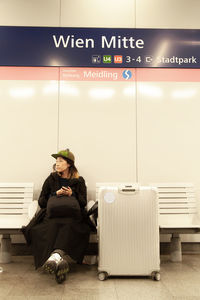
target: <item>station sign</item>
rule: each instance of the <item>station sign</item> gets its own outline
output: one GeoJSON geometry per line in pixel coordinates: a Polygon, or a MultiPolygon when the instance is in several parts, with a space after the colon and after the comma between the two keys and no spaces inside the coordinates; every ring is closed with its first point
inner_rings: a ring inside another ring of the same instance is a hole
{"type": "Polygon", "coordinates": [[[0,66],[23,66],[46,67],[84,67],[107,68],[200,68],[200,30],[196,29],[173,29],[117,28],[93,28],[49,27],[0,26],[0,66]]]}

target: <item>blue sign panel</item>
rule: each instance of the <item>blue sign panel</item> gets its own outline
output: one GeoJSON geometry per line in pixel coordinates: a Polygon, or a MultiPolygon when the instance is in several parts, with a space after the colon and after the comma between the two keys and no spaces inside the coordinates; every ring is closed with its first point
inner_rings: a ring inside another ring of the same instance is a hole
{"type": "Polygon", "coordinates": [[[174,29],[133,29],[111,28],[88,28],[42,27],[32,27],[0,26],[0,66],[55,66],[78,67],[97,67],[148,68],[200,68],[200,30],[174,29]]]}

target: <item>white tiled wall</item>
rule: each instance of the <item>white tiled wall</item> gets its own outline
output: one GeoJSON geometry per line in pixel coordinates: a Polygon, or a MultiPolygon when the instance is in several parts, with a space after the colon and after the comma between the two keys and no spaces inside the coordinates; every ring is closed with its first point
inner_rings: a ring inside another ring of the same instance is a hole
{"type": "Polygon", "coordinates": [[[0,125],[1,147],[0,151],[2,160],[1,166],[0,179],[1,182],[34,182],[35,189],[39,189],[42,182],[51,170],[51,167],[53,162],[48,153],[56,150],[58,130],[58,84],[55,91],[48,93],[47,87],[52,84],[51,81],[11,80],[13,81],[3,80],[0,83],[1,96],[0,101],[1,112],[0,125]]]}
{"type": "Polygon", "coordinates": [[[0,26],[55,26],[59,26],[60,14],[60,0],[0,0],[0,26]]]}
{"type": "MultiPolygon", "coordinates": [[[[61,84],[49,93],[44,93],[45,85],[51,85],[51,81],[43,80],[36,81],[26,80],[0,81],[0,98],[1,116],[0,120],[1,142],[1,157],[2,157],[0,177],[0,181],[33,181],[38,194],[44,179],[48,174],[54,161],[50,156],[51,153],[65,147],[70,147],[77,157],[77,166],[88,182],[89,194],[93,197],[95,190],[95,182],[106,181],[132,181],[139,180],[142,184],[154,181],[188,181],[196,183],[200,188],[199,163],[200,144],[198,136],[200,103],[199,98],[200,88],[199,83],[157,82],[145,83],[139,82],[136,86],[136,93],[128,96],[122,93],[126,87],[124,83],[117,84],[113,82],[71,82],[76,93],[66,93],[66,88],[61,84]],[[109,99],[95,99],[95,93],[91,94],[91,89],[113,90],[109,99]],[[21,89],[27,91],[17,98],[20,93],[13,91],[21,89]],[[181,97],[178,91],[185,91],[188,97],[181,97]],[[153,93],[158,89],[160,93],[153,93]]],[[[200,1],[194,0],[150,0],[97,0],[0,0],[0,25],[25,26],[57,26],[80,27],[157,28],[200,28],[199,12],[200,8],[200,1]]]]}
{"type": "Polygon", "coordinates": [[[196,29],[200,28],[199,14],[200,6],[200,1],[196,0],[175,0],[177,1],[169,0],[136,0],[136,28],[165,28],[196,29]]]}
{"type": "Polygon", "coordinates": [[[200,151],[200,141],[198,137],[199,133],[200,123],[199,113],[200,107],[199,99],[200,95],[200,83],[198,82],[148,82],[139,82],[137,91],[138,111],[138,163],[139,161],[138,171],[139,181],[146,182],[152,181],[156,182],[169,180],[173,182],[193,182],[200,187],[200,179],[199,175],[200,165],[199,155],[200,151]]]}
{"type": "Polygon", "coordinates": [[[89,191],[92,186],[94,191],[96,182],[109,181],[119,182],[123,179],[125,181],[136,181],[136,149],[135,145],[136,137],[136,122],[135,117],[136,109],[134,93],[134,85],[126,82],[91,82],[87,81],[83,82],[74,82],[70,83],[62,82],[60,100],[60,112],[59,116],[60,124],[60,129],[59,148],[63,148],[67,145],[77,153],[77,163],[82,174],[87,178],[89,191]]]}
{"type": "Polygon", "coordinates": [[[135,0],[103,0],[99,1],[93,0],[61,0],[61,26],[66,27],[101,27],[130,28],[134,28],[136,19],[135,10],[135,0]]]}

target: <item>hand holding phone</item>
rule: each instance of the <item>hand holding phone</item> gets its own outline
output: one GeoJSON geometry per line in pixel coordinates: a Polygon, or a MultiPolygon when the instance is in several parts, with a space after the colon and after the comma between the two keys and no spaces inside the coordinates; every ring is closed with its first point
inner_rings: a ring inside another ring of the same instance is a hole
{"type": "Polygon", "coordinates": [[[62,190],[65,192],[63,193],[69,196],[73,195],[72,194],[72,189],[68,186],[69,187],[62,186],[62,190]]]}

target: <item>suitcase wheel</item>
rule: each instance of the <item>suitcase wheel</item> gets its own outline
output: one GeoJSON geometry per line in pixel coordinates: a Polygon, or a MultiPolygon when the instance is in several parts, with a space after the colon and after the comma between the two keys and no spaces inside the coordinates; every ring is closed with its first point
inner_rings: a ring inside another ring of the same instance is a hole
{"type": "Polygon", "coordinates": [[[99,272],[98,275],[98,279],[101,281],[103,281],[107,279],[108,277],[108,273],[106,272],[99,272]]]}
{"type": "Polygon", "coordinates": [[[160,281],[161,277],[159,272],[155,271],[151,273],[151,276],[152,280],[159,281],[160,281]]]}

